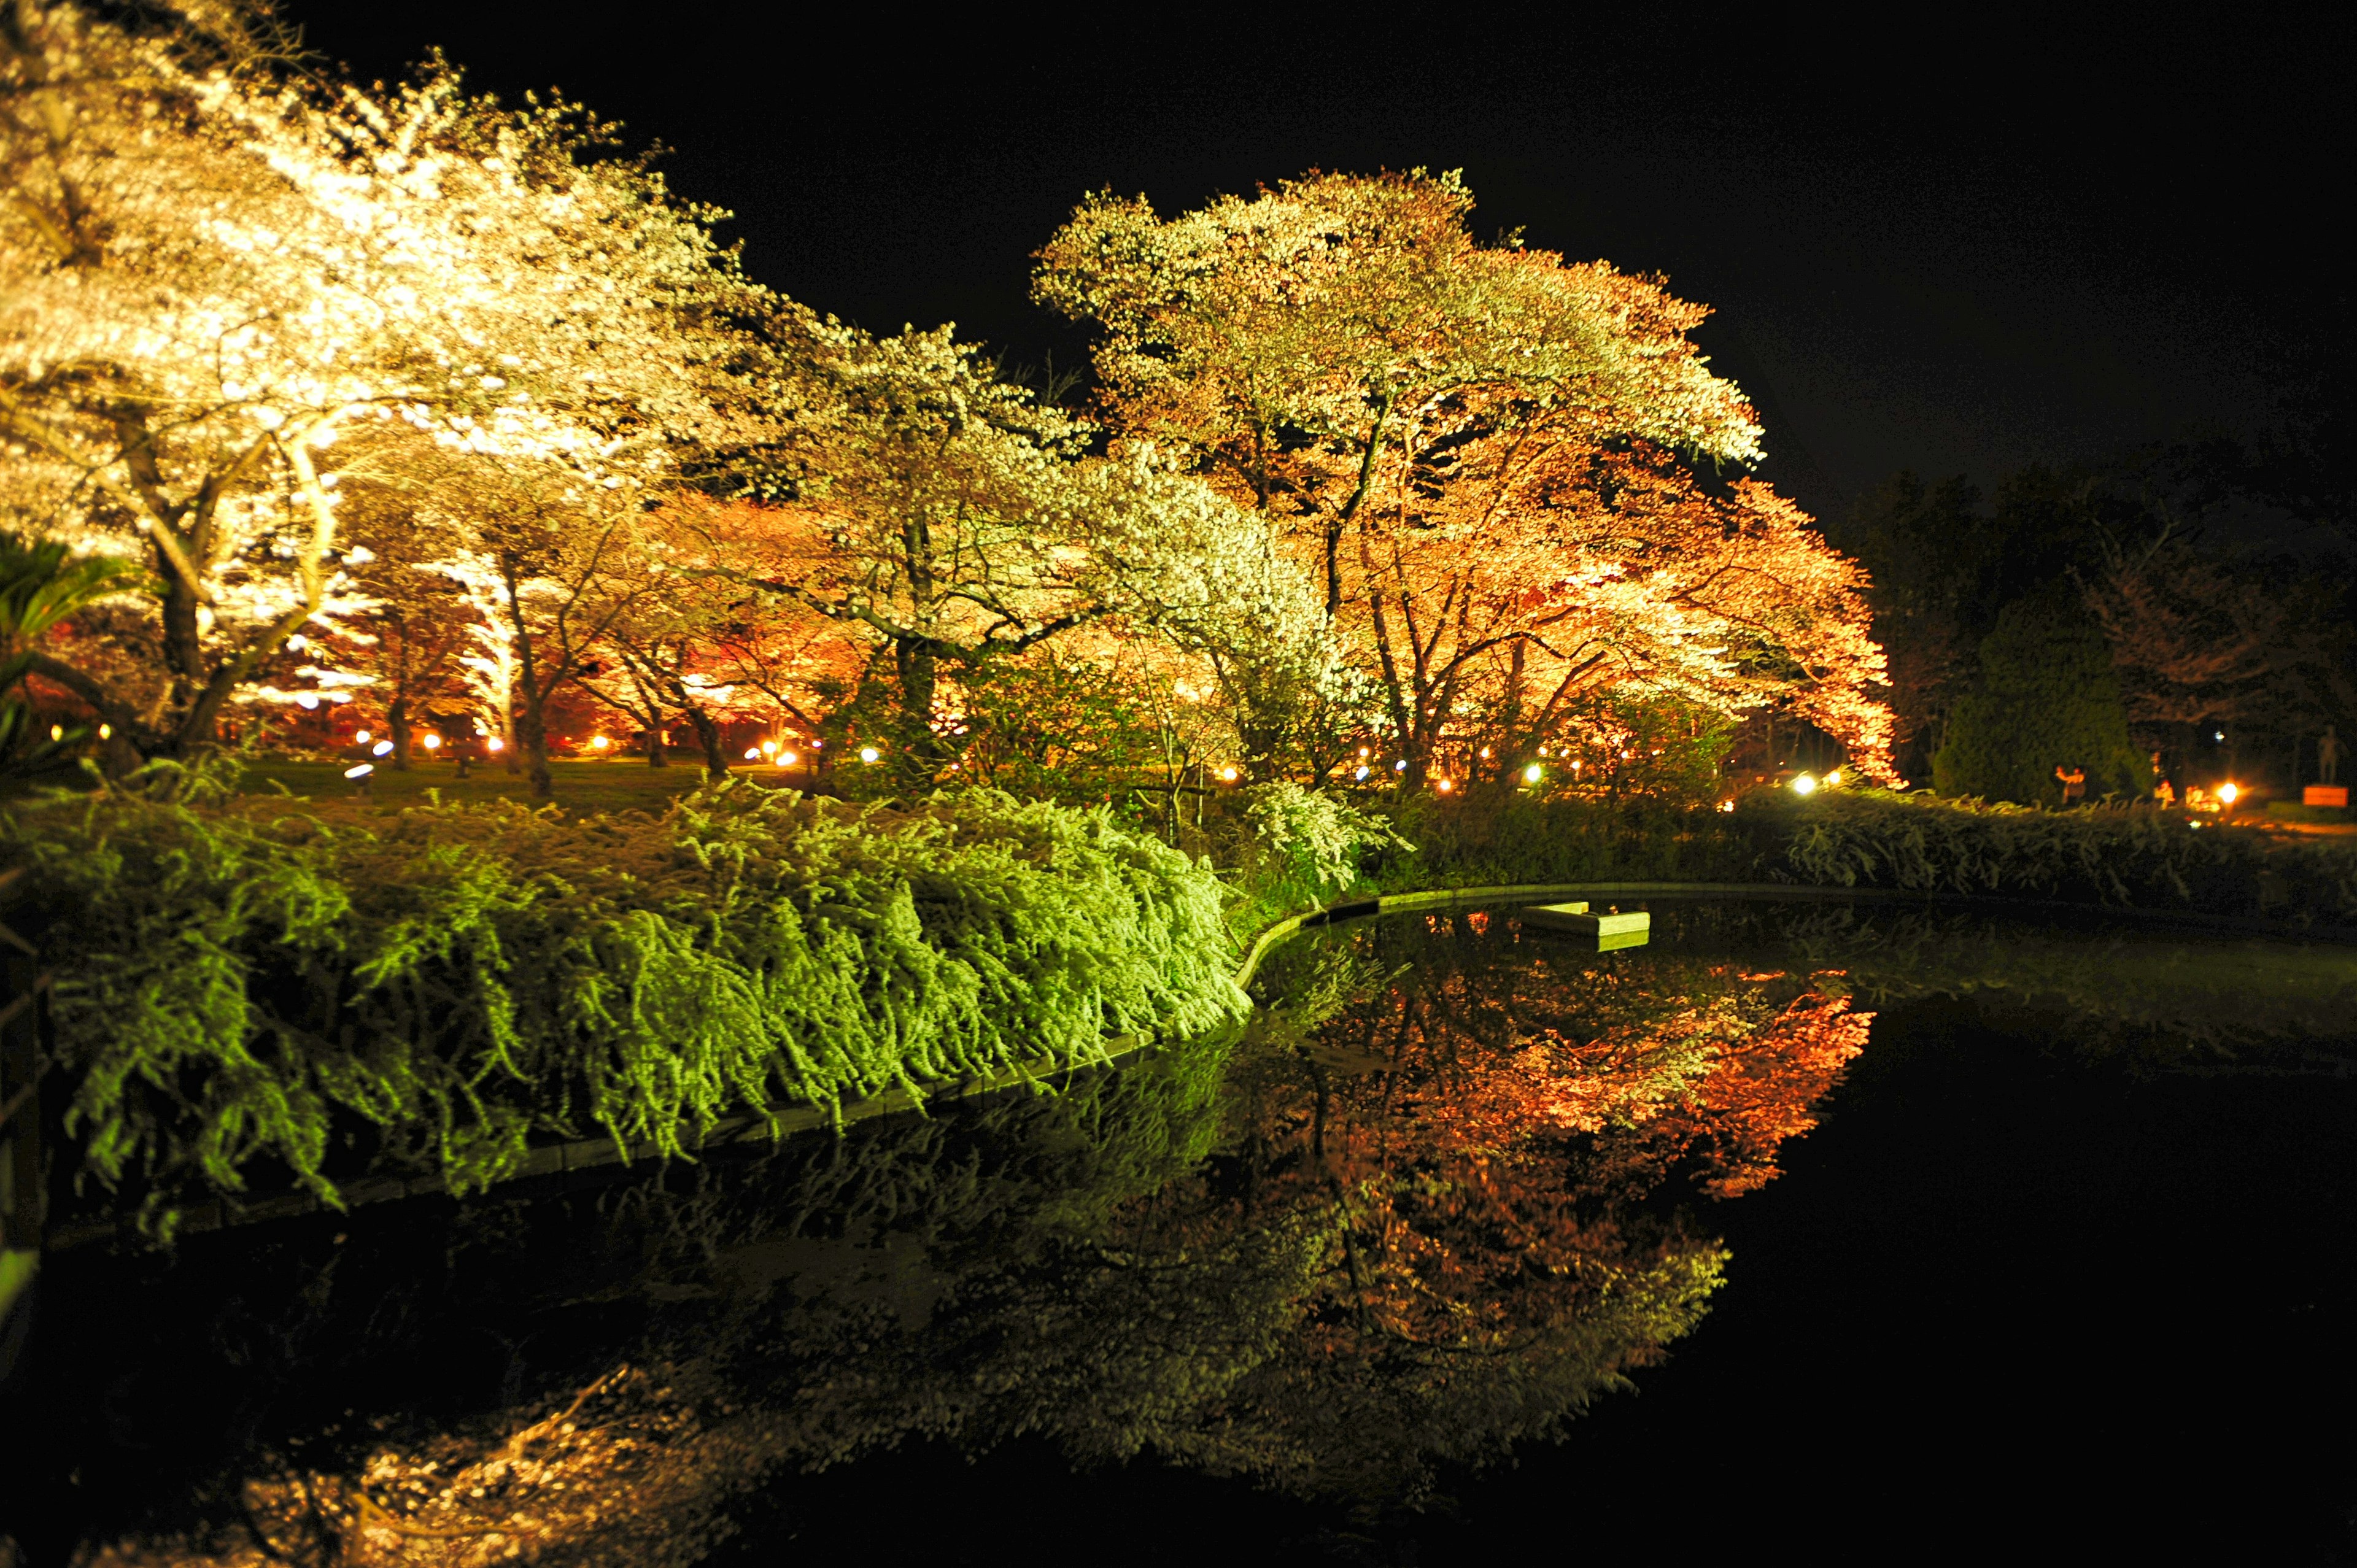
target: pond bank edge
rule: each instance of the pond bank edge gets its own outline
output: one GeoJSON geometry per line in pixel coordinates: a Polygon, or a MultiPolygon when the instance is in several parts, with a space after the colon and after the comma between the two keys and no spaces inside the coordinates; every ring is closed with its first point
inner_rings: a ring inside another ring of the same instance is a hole
{"type": "MultiPolygon", "coordinates": [[[[1586,881],[1453,887],[1344,899],[1275,919],[1255,936],[1233,977],[1239,989],[1247,989],[1268,952],[1303,929],[1373,916],[1513,899],[1529,901],[1569,896],[1732,897],[1830,902],[1909,902],[2015,912],[2060,911],[2284,939],[2357,944],[2357,927],[2300,928],[2248,918],[1911,890],[1784,883],[1586,881]]],[[[1092,1061],[1062,1063],[1046,1057],[922,1096],[902,1088],[840,1105],[834,1114],[809,1105],[720,1119],[698,1142],[698,1152],[749,1147],[757,1142],[921,1109],[930,1101],[963,1100],[1023,1089],[1048,1090],[1056,1077],[1121,1065],[1155,1043],[1136,1034],[1107,1037],[1103,1053],[1092,1061]]],[[[631,1166],[662,1155],[651,1140],[619,1147],[611,1138],[592,1138],[535,1147],[521,1169],[493,1184],[498,1187],[631,1166]]],[[[308,1193],[291,1193],[246,1204],[223,1197],[188,1206],[181,1224],[183,1233],[198,1233],[334,1211],[308,1193]]],[[[346,1184],[349,1208],[447,1194],[438,1176],[381,1176],[346,1184]]],[[[90,1224],[52,1232],[45,1251],[67,1251],[119,1236],[123,1227],[119,1222],[90,1224]]]]}

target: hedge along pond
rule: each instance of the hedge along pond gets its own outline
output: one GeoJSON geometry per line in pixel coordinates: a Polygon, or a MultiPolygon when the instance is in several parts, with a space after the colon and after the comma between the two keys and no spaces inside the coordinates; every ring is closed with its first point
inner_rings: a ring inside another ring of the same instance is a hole
{"type": "Polygon", "coordinates": [[[117,792],[33,801],[0,814],[0,863],[23,868],[7,918],[35,935],[57,983],[55,1131],[75,1153],[71,1208],[137,1216],[166,1237],[193,1195],[292,1186],[330,1205],[363,1172],[404,1171],[468,1193],[519,1172],[533,1139],[596,1137],[684,1155],[723,1118],[841,1106],[893,1089],[921,1095],[1039,1062],[1082,1067],[1104,1057],[1107,1036],[1192,1037],[1243,1016],[1230,929],[1344,892],[1363,869],[1386,890],[1621,876],[1796,883],[2050,899],[2334,925],[2357,919],[2357,858],[2341,843],[2282,844],[2238,829],[2201,832],[2152,811],[2018,811],[1859,791],[1814,800],[1756,799],[1731,815],[1565,800],[1511,802],[1503,812],[1408,812],[1403,839],[1376,818],[1285,786],[1221,845],[1242,885],[1111,815],[970,789],[905,807],[850,806],[740,783],[689,797],[663,813],[574,817],[508,804],[435,804],[365,818],[221,794],[200,772],[179,803],[117,792]]]}
{"type": "Polygon", "coordinates": [[[339,1181],[383,1166],[432,1170],[457,1193],[478,1189],[520,1168],[533,1135],[604,1135],[682,1155],[723,1115],[844,1103],[895,1087],[921,1092],[1041,1058],[1077,1066],[1103,1058],[1107,1036],[1190,1036],[1242,1018],[1220,883],[1208,866],[1110,816],[975,790],[899,809],[856,806],[735,784],[682,801],[662,815],[570,817],[509,805],[418,807],[390,817],[342,820],[265,800],[171,802],[119,793],[16,806],[0,818],[0,862],[25,867],[10,914],[58,977],[52,1003],[64,1136],[81,1152],[78,1187],[138,1207],[147,1229],[169,1235],[178,1200],[197,1189],[286,1178],[333,1204],[339,1181]]]}

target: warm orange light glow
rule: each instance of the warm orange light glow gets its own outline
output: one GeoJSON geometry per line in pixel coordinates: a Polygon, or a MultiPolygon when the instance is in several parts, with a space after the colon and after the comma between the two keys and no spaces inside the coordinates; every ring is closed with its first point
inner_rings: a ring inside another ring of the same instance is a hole
{"type": "Polygon", "coordinates": [[[488,750],[495,753],[500,751],[503,747],[505,743],[501,737],[494,736],[487,738],[486,745],[488,750]]]}
{"type": "Polygon", "coordinates": [[[2238,786],[2230,781],[2221,785],[2216,792],[2219,800],[2226,805],[2232,806],[2239,796],[2240,791],[2238,786]]]}
{"type": "Polygon", "coordinates": [[[367,745],[371,739],[371,732],[367,730],[360,730],[354,737],[357,744],[367,745]]]}
{"type": "Polygon", "coordinates": [[[1233,782],[1238,776],[1238,771],[1232,765],[1221,768],[1219,776],[1223,781],[1233,782]]]}
{"type": "Polygon", "coordinates": [[[795,765],[798,760],[797,755],[791,751],[780,751],[775,759],[780,766],[790,767],[795,765]]]}
{"type": "Polygon", "coordinates": [[[429,734],[423,737],[423,745],[429,750],[438,749],[442,743],[442,737],[437,734],[429,734]]]}
{"type": "Polygon", "coordinates": [[[601,735],[593,737],[590,744],[594,749],[602,750],[608,748],[610,745],[608,738],[601,735]]]}
{"type": "Polygon", "coordinates": [[[1452,782],[1445,778],[1437,781],[1437,789],[1443,792],[1449,791],[1452,788],[1452,782]]]}

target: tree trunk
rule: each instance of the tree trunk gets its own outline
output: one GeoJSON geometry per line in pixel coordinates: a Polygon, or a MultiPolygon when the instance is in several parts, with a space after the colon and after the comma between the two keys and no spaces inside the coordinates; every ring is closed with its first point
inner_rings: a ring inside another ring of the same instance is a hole
{"type": "Polygon", "coordinates": [[[529,628],[521,607],[517,567],[512,557],[502,556],[500,564],[510,614],[516,631],[516,648],[522,676],[523,712],[517,725],[517,741],[528,764],[528,798],[544,802],[553,799],[553,783],[549,768],[544,705],[544,693],[539,673],[529,628]]]}
{"type": "Polygon", "coordinates": [[[193,590],[177,575],[159,551],[157,574],[163,584],[161,612],[163,624],[165,660],[177,683],[194,688],[203,684],[199,602],[193,590]]]}
{"type": "Polygon", "coordinates": [[[528,778],[528,792],[530,799],[545,801],[554,798],[539,682],[535,680],[526,680],[523,690],[524,710],[518,725],[518,748],[523,752],[528,778]]]}
{"type": "Polygon", "coordinates": [[[395,771],[410,771],[414,728],[408,712],[408,699],[405,694],[396,697],[389,706],[387,715],[393,747],[391,765],[395,771]]]}
{"type": "Polygon", "coordinates": [[[901,692],[903,720],[897,756],[888,760],[895,776],[910,788],[922,788],[931,784],[940,769],[938,737],[931,732],[931,718],[938,680],[938,658],[930,647],[913,640],[899,643],[894,651],[901,692]]]}
{"type": "Polygon", "coordinates": [[[699,706],[690,703],[683,709],[697,735],[704,755],[707,777],[716,781],[725,780],[730,776],[728,762],[724,751],[720,727],[713,716],[699,706]]]}

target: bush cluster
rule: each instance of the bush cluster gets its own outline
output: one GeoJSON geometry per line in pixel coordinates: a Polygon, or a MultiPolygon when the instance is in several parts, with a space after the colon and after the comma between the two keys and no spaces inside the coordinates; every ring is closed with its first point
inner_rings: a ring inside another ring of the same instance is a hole
{"type": "Polygon", "coordinates": [[[2286,841],[2260,831],[2136,807],[2100,807],[2057,812],[1992,803],[1862,790],[1824,794],[1809,800],[1762,800],[1734,818],[1786,875],[1817,885],[1899,888],[1934,894],[2005,897],[2277,920],[2306,926],[2357,923],[2357,854],[2338,840],[2286,841]]]}
{"type": "Polygon", "coordinates": [[[800,1103],[827,1107],[897,1085],[920,1090],[1040,1058],[1086,1062],[1113,1033],[1193,1036],[1241,1015],[1220,884],[1208,868],[1096,811],[1024,802],[980,789],[897,809],[852,806],[735,784],[686,799],[662,813],[569,818],[511,805],[423,807],[362,822],[273,807],[188,804],[119,793],[18,806],[0,816],[0,860],[25,867],[11,920],[33,929],[55,974],[56,1063],[70,1087],[63,1131],[81,1147],[84,1172],[110,1188],[137,1186],[154,1219],[193,1181],[235,1191],[252,1164],[274,1162],[330,1202],[339,1176],[390,1160],[431,1165],[461,1192],[514,1171],[532,1134],[605,1134],[681,1155],[722,1114],[800,1103]]]}
{"type": "Polygon", "coordinates": [[[1932,895],[2007,897],[2282,921],[2302,926],[2357,924],[2357,850],[2339,840],[2287,841],[2261,831],[2138,807],[2095,807],[2067,811],[1847,789],[1802,799],[1782,791],[1753,793],[1730,812],[1666,800],[1572,798],[1412,802],[1396,813],[1395,824],[1419,849],[1382,857],[1371,875],[1385,891],[1596,880],[1766,882],[1905,890],[1932,895]]]}

